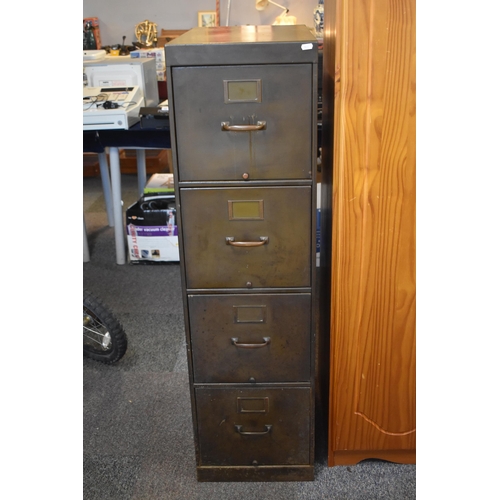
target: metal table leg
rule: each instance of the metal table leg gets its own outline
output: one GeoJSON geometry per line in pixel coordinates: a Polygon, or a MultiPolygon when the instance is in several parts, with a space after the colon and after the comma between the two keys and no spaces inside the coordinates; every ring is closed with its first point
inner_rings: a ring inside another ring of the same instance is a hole
{"type": "Polygon", "coordinates": [[[114,218],[115,224],[114,228],[115,232],[116,258],[117,264],[121,265],[125,264],[125,247],[124,226],[121,193],[121,179],[119,155],[119,148],[115,147],[109,147],[110,162],[111,184],[113,204],[114,218]]]}
{"type": "Polygon", "coordinates": [[[86,229],[85,218],[83,218],[83,262],[89,262],[90,260],[90,256],[86,229]]]}
{"type": "Polygon", "coordinates": [[[138,195],[139,199],[143,194],[143,191],[146,184],[146,153],[145,149],[137,149],[136,152],[137,171],[138,179],[138,195]]]}
{"type": "Polygon", "coordinates": [[[105,201],[108,223],[110,227],[114,227],[114,222],[112,200],[110,181],[109,171],[108,164],[105,152],[99,153],[98,154],[99,165],[105,201]]]}

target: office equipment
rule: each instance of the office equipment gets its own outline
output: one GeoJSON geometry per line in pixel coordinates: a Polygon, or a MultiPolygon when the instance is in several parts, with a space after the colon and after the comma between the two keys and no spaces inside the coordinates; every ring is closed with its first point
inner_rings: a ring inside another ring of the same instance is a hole
{"type": "Polygon", "coordinates": [[[168,107],[165,109],[159,106],[154,107],[144,107],[140,109],[140,119],[141,127],[145,129],[169,129],[169,118],[168,107]]]}
{"type": "Polygon", "coordinates": [[[144,102],[143,106],[155,106],[159,103],[158,84],[155,59],[149,58],[133,58],[130,56],[107,56],[101,60],[84,60],[83,65],[87,78],[89,87],[99,87],[104,86],[109,87],[138,86],[141,90],[144,97],[144,102]]]}
{"type": "Polygon", "coordinates": [[[198,481],[305,481],[314,479],[315,351],[315,328],[316,144],[317,40],[305,26],[244,26],[238,27],[195,28],[165,45],[174,174],[178,215],[180,255],[198,481]]]}
{"type": "Polygon", "coordinates": [[[138,86],[132,87],[83,87],[83,130],[90,130],[115,129],[128,129],[130,126],[139,121],[139,111],[143,103],[142,91],[138,86]]]}
{"type": "Polygon", "coordinates": [[[83,53],[83,60],[86,61],[100,61],[105,59],[106,55],[106,51],[101,49],[102,50],[84,50],[83,53]]]}

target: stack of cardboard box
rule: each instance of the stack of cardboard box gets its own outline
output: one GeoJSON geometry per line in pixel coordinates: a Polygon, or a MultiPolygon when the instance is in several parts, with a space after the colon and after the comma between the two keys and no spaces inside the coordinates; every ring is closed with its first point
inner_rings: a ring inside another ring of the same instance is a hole
{"type": "Polygon", "coordinates": [[[157,81],[166,81],[166,73],[165,52],[163,47],[157,47],[155,48],[138,49],[129,53],[132,58],[144,57],[149,58],[154,58],[156,62],[157,81]]]}
{"type": "Polygon", "coordinates": [[[130,263],[156,263],[179,262],[178,234],[176,216],[173,174],[157,174],[153,175],[145,187],[143,196],[126,210],[126,229],[130,263]]]}

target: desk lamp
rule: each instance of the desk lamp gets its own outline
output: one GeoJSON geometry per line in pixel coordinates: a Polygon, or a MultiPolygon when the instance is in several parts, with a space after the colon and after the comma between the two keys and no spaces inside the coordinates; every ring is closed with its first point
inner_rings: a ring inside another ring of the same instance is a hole
{"type": "Polygon", "coordinates": [[[283,13],[278,16],[274,21],[273,25],[294,25],[297,21],[295,16],[288,16],[289,9],[271,0],[256,0],[256,9],[260,11],[264,10],[268,5],[270,3],[274,5],[283,9],[283,13]]]}

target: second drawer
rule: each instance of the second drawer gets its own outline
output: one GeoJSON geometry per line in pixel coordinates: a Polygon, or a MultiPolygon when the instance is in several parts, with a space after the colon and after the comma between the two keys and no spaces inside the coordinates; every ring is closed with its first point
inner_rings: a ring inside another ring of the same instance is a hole
{"type": "Polygon", "coordinates": [[[186,264],[186,287],[190,289],[311,287],[311,246],[312,242],[311,225],[311,211],[312,191],[310,186],[280,187],[254,187],[235,188],[180,188],[180,201],[182,217],[183,251],[186,264]]]}
{"type": "Polygon", "coordinates": [[[194,378],[195,383],[296,382],[310,381],[310,362],[311,298],[310,294],[290,294],[214,295],[190,295],[188,299],[194,378]]]}

